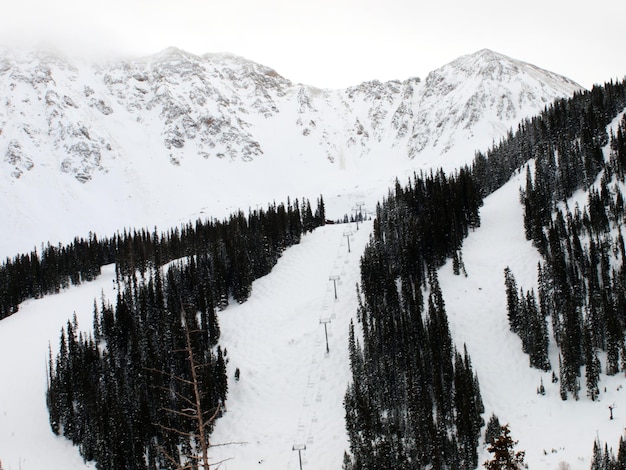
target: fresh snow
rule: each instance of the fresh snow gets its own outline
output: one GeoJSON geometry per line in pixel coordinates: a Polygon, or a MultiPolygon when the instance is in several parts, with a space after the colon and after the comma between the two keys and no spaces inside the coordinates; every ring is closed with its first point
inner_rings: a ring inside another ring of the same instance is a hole
{"type": "MultiPolygon", "coordinates": [[[[463,88],[473,76],[464,77],[474,59],[484,65],[492,63],[495,55],[485,50],[441,68],[424,80],[392,83],[415,87],[408,102],[416,116],[406,117],[409,134],[399,139],[367,127],[370,138],[347,145],[355,122],[346,122],[340,111],[349,108],[367,126],[366,118],[380,112],[389,127],[395,108],[369,95],[367,84],[331,96],[328,91],[307,88],[302,106],[318,109],[317,129],[305,120],[296,103],[295,86],[281,102],[281,111],[269,119],[256,112],[243,115],[258,132],[265,154],[251,162],[198,158],[191,143],[177,154],[182,164],[172,166],[162,145],[159,110],[142,110],[137,126],[129,124],[138,114],[126,108],[125,96],[108,100],[115,113],[102,118],[94,108],[86,118],[70,106],[58,108],[74,121],[107,120],[108,135],[103,136],[115,150],[103,153],[100,170],[84,185],[61,171],[49,148],[56,143],[23,137],[23,166],[32,155],[35,166],[18,179],[9,176],[6,158],[2,163],[0,210],[5,215],[0,256],[11,256],[45,242],[70,241],[74,235],[85,236],[91,228],[100,238],[126,226],[166,229],[197,217],[223,217],[239,209],[263,207],[270,201],[285,202],[288,196],[314,199],[323,193],[328,217],[339,218],[362,202],[370,214],[398,177],[402,185],[410,174],[442,165],[450,170],[472,159],[475,147],[483,149],[507,131],[488,124],[502,121],[489,98],[490,91],[463,88]],[[406,158],[408,140],[442,127],[444,131],[411,161],[406,158]],[[445,99],[477,105],[445,111],[445,99]],[[442,97],[419,95],[430,85],[442,97]],[[299,131],[308,124],[312,133],[306,138],[299,131]],[[366,97],[349,102],[348,93],[366,97]],[[417,116],[420,105],[429,112],[417,116]],[[333,148],[332,163],[325,151],[333,148]]],[[[343,398],[350,376],[347,349],[348,324],[356,315],[356,284],[359,280],[359,259],[371,231],[371,221],[360,225],[328,225],[304,236],[300,244],[287,250],[270,274],[254,282],[250,300],[220,312],[221,346],[227,350],[229,386],[226,415],[219,419],[211,441],[215,446],[210,457],[224,469],[299,469],[298,453],[293,446],[307,446],[302,452],[303,469],[339,470],[348,444],[344,426],[343,398]],[[328,320],[329,354],[326,349],[323,320],[328,320]],[[339,276],[336,301],[331,276],[339,276]],[[239,382],[233,378],[236,367],[242,372],[239,382]]],[[[509,425],[532,470],[555,469],[564,461],[574,470],[589,469],[593,441],[597,436],[615,449],[625,424],[626,408],[621,376],[601,377],[601,401],[592,403],[581,389],[581,400],[562,402],[550,374],[530,369],[519,338],[508,330],[503,270],[508,265],[523,289],[535,287],[538,253],[524,237],[518,190],[524,179],[520,176],[486,199],[481,212],[481,225],[464,241],[463,258],[469,277],[454,276],[449,263],[439,273],[453,337],[458,348],[466,344],[481,385],[486,422],[492,412],[509,425]],[[542,376],[547,395],[535,394],[542,376]],[[615,420],[609,421],[608,405],[615,405],[615,420]]],[[[0,321],[0,459],[4,470],[39,470],[94,469],[94,464],[83,463],[76,448],[51,432],[45,403],[46,373],[50,347],[56,355],[61,328],[76,315],[81,331],[90,331],[94,300],[114,299],[113,268],[108,266],[97,280],[38,300],[25,301],[17,314],[0,321]]],[[[510,89],[546,100],[540,85],[527,88],[508,70],[510,89]]],[[[11,108],[1,120],[4,138],[27,131],[12,128],[21,111],[11,108]]],[[[12,102],[37,101],[39,82],[23,88],[12,102]]],[[[92,77],[80,86],[90,85],[98,97],[109,97],[106,87],[92,77]]],[[[523,107],[510,116],[510,125],[540,110],[523,107]]],[[[124,80],[135,79],[117,72],[116,93],[131,93],[124,80]]],[[[46,129],[45,116],[32,116],[26,128],[46,129]]],[[[82,69],[54,71],[75,81],[82,69]]],[[[550,362],[557,369],[556,349],[552,344],[550,362]]],[[[533,69],[533,73],[546,82],[544,71],[533,69]]],[[[513,61],[508,66],[526,68],[526,64],[513,61]]],[[[180,93],[194,91],[186,83],[180,93]]],[[[59,96],[72,91],[61,86],[59,96]]],[[[482,446],[482,459],[489,457],[482,446]]],[[[515,92],[508,97],[516,104],[515,92]]]]}
{"type": "Polygon", "coordinates": [[[37,469],[58,470],[96,468],[92,465],[85,465],[76,448],[65,438],[55,436],[51,431],[46,405],[47,371],[50,347],[55,357],[58,350],[61,329],[76,315],[80,327],[85,331],[92,325],[94,300],[104,295],[113,300],[114,266],[105,266],[101,275],[96,281],[68,289],[58,294],[22,303],[19,312],[0,321],[0,458],[3,470],[33,470],[37,469]]]}
{"type": "MultiPolygon", "coordinates": [[[[229,385],[226,414],[218,420],[212,439],[212,461],[223,461],[221,469],[299,469],[298,452],[293,446],[307,446],[302,452],[303,469],[340,469],[344,451],[348,449],[342,401],[350,377],[347,344],[348,324],[356,315],[356,283],[360,281],[359,259],[371,231],[371,221],[356,226],[352,224],[328,225],[304,236],[300,244],[286,250],[271,273],[254,282],[251,298],[241,305],[233,304],[219,314],[222,333],[220,344],[227,350],[229,385]],[[323,321],[327,320],[329,351],[327,355],[323,321]],[[336,300],[331,276],[339,276],[336,300]],[[236,367],[242,372],[239,382],[233,378],[236,367]]],[[[530,469],[555,469],[563,461],[573,470],[588,470],[593,442],[597,435],[615,449],[625,424],[626,399],[622,376],[602,377],[600,385],[604,390],[600,402],[590,402],[582,389],[580,401],[561,401],[557,384],[551,384],[551,374],[529,368],[518,337],[508,330],[503,275],[505,265],[512,269],[520,286],[529,289],[536,284],[536,265],[540,256],[524,237],[519,191],[524,176],[517,177],[487,199],[481,211],[481,225],[464,242],[463,255],[468,277],[453,275],[450,262],[441,269],[439,275],[454,340],[458,348],[466,344],[478,377],[485,406],[485,422],[493,411],[503,423],[510,423],[513,438],[519,440],[518,449],[525,450],[530,469]],[[542,376],[547,395],[536,394],[542,376]],[[615,420],[609,420],[608,405],[615,405],[615,420]]],[[[68,289],[59,294],[25,302],[17,314],[0,321],[0,370],[3,378],[0,390],[0,457],[5,469],[92,469],[91,465],[82,463],[77,450],[50,431],[45,403],[46,371],[49,344],[56,353],[60,330],[75,312],[82,330],[90,329],[94,300],[114,296],[112,267],[106,267],[102,276],[93,282],[68,289]]],[[[557,367],[556,349],[551,346],[552,367],[557,367]]],[[[489,455],[482,446],[482,459],[489,455]]]]}
{"type": "MultiPolygon", "coordinates": [[[[307,446],[302,453],[303,463],[312,468],[340,468],[344,452],[349,446],[344,424],[343,398],[349,379],[348,348],[347,339],[350,320],[355,317],[357,305],[355,287],[360,275],[359,260],[373,225],[371,221],[358,224],[327,225],[303,237],[301,243],[287,250],[271,273],[253,283],[252,295],[246,303],[228,306],[219,316],[222,334],[220,344],[227,350],[229,385],[226,414],[218,420],[212,439],[213,444],[233,444],[213,449],[212,462],[224,460],[223,469],[281,468],[298,468],[298,452],[292,450],[294,445],[307,446]],[[329,354],[326,351],[326,337],[322,321],[327,321],[329,354]],[[237,367],[241,372],[241,380],[235,381],[234,372],[237,367]],[[335,287],[331,277],[338,277],[335,299],[335,287]]],[[[54,355],[58,350],[60,330],[76,312],[80,330],[90,330],[94,300],[113,297],[113,267],[107,267],[96,281],[67,289],[59,294],[23,303],[17,314],[0,321],[0,372],[4,378],[0,392],[0,459],[5,469],[40,469],[57,470],[93,468],[82,463],[78,452],[69,442],[52,434],[45,405],[46,371],[49,343],[54,355]]]]}
{"type": "Polygon", "coordinates": [[[325,469],[340,468],[344,451],[350,450],[344,423],[343,397],[350,379],[347,336],[350,320],[355,318],[357,306],[355,285],[360,280],[359,259],[373,225],[369,222],[358,226],[340,225],[322,227],[304,238],[300,244],[288,250],[271,273],[253,284],[253,295],[248,302],[228,308],[220,314],[221,342],[228,352],[229,395],[226,414],[218,422],[211,441],[215,444],[236,443],[213,450],[213,461],[233,457],[222,465],[224,469],[299,469],[299,457],[293,446],[307,446],[302,452],[303,467],[325,469]],[[239,383],[232,379],[236,368],[240,368],[241,376],[239,383]],[[329,353],[327,353],[324,325],[326,321],[329,353]],[[335,299],[335,281],[338,285],[335,299]]]}
{"type": "Polygon", "coordinates": [[[314,200],[322,193],[329,204],[328,216],[334,219],[352,211],[353,196],[373,207],[397,177],[441,166],[449,171],[473,160],[475,149],[485,149],[525,118],[536,114],[557,97],[569,96],[581,87],[565,78],[487,50],[465,56],[430,73],[423,82],[416,78],[386,82],[368,82],[342,90],[325,90],[294,84],[260,65],[232,55],[195,56],[173,48],[149,58],[98,65],[71,62],[43,55],[0,52],[0,177],[0,240],[0,258],[39,248],[41,243],[68,243],[76,236],[87,238],[90,230],[102,237],[127,228],[167,229],[198,217],[225,217],[235,211],[296,197],[314,200]]]}
{"type": "MultiPolygon", "coordinates": [[[[589,470],[594,438],[598,437],[617,452],[619,437],[623,434],[626,421],[626,393],[622,389],[625,380],[622,375],[610,377],[603,374],[599,385],[602,391],[598,403],[587,399],[583,372],[579,401],[562,401],[559,394],[559,384],[551,382],[552,373],[530,368],[528,356],[522,352],[521,339],[509,330],[504,283],[504,267],[510,266],[519,287],[537,292],[537,264],[541,259],[539,253],[524,236],[523,209],[519,201],[519,189],[524,183],[526,174],[522,173],[486,199],[481,212],[481,227],[470,234],[463,244],[463,257],[468,277],[453,275],[451,261],[441,269],[439,277],[454,342],[459,349],[466,344],[479,380],[485,408],[485,424],[493,411],[502,424],[509,423],[513,439],[519,440],[518,449],[526,451],[526,461],[530,469],[557,469],[560,462],[567,462],[572,470],[589,470]],[[616,405],[614,421],[609,420],[609,405],[616,405]],[[536,393],[542,379],[546,392],[545,397],[536,393]]],[[[558,377],[558,352],[553,340],[550,346],[550,360],[558,377]]],[[[483,459],[491,455],[483,448],[483,459]]]]}

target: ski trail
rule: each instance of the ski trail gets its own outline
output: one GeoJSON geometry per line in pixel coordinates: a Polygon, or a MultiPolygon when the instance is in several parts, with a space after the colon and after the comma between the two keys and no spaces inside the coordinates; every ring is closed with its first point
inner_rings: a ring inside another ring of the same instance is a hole
{"type": "MultiPolygon", "coordinates": [[[[528,355],[522,352],[521,339],[509,330],[504,281],[504,267],[510,266],[520,289],[537,291],[537,263],[541,258],[537,251],[524,236],[523,209],[519,201],[519,189],[523,177],[518,176],[487,198],[481,212],[481,226],[465,240],[462,251],[468,277],[452,275],[452,262],[447,263],[438,273],[449,319],[451,333],[458,349],[466,344],[480,382],[481,391],[486,410],[484,417],[486,423],[493,411],[498,417],[501,424],[510,423],[512,438],[519,441],[518,450],[526,450],[526,462],[532,470],[555,469],[562,462],[569,463],[571,470],[585,470],[589,468],[593,442],[597,435],[616,444],[623,431],[624,420],[608,421],[608,405],[615,403],[626,409],[626,396],[619,392],[621,377],[601,377],[600,388],[607,387],[607,392],[602,394],[599,402],[592,402],[586,396],[584,368],[581,375],[580,401],[570,398],[563,402],[559,395],[559,385],[551,382],[552,373],[530,368],[528,355]],[[545,397],[536,393],[542,379],[546,392],[545,397]]],[[[558,376],[558,351],[552,339],[549,349],[552,368],[558,376]]],[[[482,447],[483,458],[491,457],[482,447]]]]}
{"type": "Polygon", "coordinates": [[[100,299],[103,293],[108,298],[114,298],[113,286],[114,270],[113,265],[103,267],[102,274],[96,281],[69,288],[56,295],[50,295],[38,300],[29,300],[22,303],[17,313],[2,320],[0,327],[0,370],[4,381],[0,385],[0,457],[4,470],[31,470],[44,468],[48,470],[91,469],[96,467],[84,462],[77,449],[69,440],[53,435],[49,423],[45,397],[47,385],[46,376],[50,345],[54,356],[57,354],[61,330],[76,312],[80,331],[91,330],[94,299],[100,299]]]}
{"type": "MultiPolygon", "coordinates": [[[[247,444],[212,448],[212,462],[225,459],[222,469],[259,468],[259,462],[267,468],[299,469],[298,452],[291,449],[296,445],[302,446],[302,466],[313,468],[340,468],[344,452],[349,446],[344,426],[343,398],[349,378],[349,364],[347,347],[348,325],[356,313],[357,304],[354,285],[360,280],[359,260],[372,226],[369,221],[350,237],[351,249],[349,253],[345,233],[349,225],[328,225],[302,237],[301,243],[285,251],[272,272],[254,283],[251,298],[243,304],[231,306],[220,313],[222,336],[220,343],[228,352],[229,393],[226,414],[217,421],[212,443],[243,442],[247,444]],[[322,320],[328,320],[328,354],[322,320]],[[234,372],[237,367],[241,370],[241,381],[234,381],[234,372]],[[330,276],[337,276],[337,300],[330,276]]],[[[23,302],[18,313],[3,320],[0,326],[0,369],[3,379],[0,389],[0,460],[6,470],[45,468],[49,470],[92,469],[94,464],[85,463],[69,440],[53,435],[49,426],[45,400],[48,347],[56,354],[61,330],[76,312],[80,331],[91,330],[94,300],[114,298],[114,268],[108,265],[97,280],[64,290],[60,294],[23,302]]]]}
{"type": "Polygon", "coordinates": [[[217,462],[227,459],[222,465],[222,469],[299,469],[299,448],[304,468],[341,468],[343,453],[350,448],[345,427],[343,401],[349,379],[348,338],[349,321],[356,316],[357,302],[354,285],[360,280],[360,256],[368,240],[372,225],[368,222],[348,231],[349,225],[330,225],[322,227],[303,237],[301,243],[286,251],[270,274],[254,282],[250,299],[243,304],[231,306],[220,313],[221,345],[227,349],[229,385],[226,414],[217,421],[212,440],[214,445],[232,442],[237,444],[215,447],[211,450],[211,461],[217,462]],[[234,370],[240,368],[240,381],[234,381],[234,370]],[[324,325],[328,335],[328,353],[324,325]],[[330,278],[336,278],[336,299],[334,282],[330,278]]]}

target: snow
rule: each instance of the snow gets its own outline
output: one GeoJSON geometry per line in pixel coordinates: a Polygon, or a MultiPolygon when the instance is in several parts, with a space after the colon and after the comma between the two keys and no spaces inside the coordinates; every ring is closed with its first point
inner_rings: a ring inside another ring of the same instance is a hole
{"type": "Polygon", "coordinates": [[[251,301],[227,309],[220,314],[223,344],[228,350],[228,372],[230,383],[227,414],[219,420],[212,438],[213,443],[244,442],[213,450],[213,461],[233,457],[223,465],[223,469],[240,469],[275,468],[298,469],[298,452],[293,450],[293,446],[307,446],[302,452],[303,464],[311,468],[338,468],[349,445],[343,419],[343,398],[349,379],[347,336],[349,324],[356,314],[355,286],[359,279],[359,258],[371,230],[371,222],[361,224],[358,231],[352,226],[352,235],[347,235],[348,225],[326,226],[303,238],[301,243],[287,251],[271,273],[254,283],[251,301]],[[322,321],[327,322],[329,353],[326,349],[326,338],[322,321]],[[240,382],[232,380],[236,367],[241,370],[240,382]],[[332,277],[339,276],[336,299],[332,277]],[[351,237],[349,253],[346,236],[351,237]]]}
{"type": "MultiPolygon", "coordinates": [[[[126,226],[166,229],[197,217],[223,217],[234,211],[305,196],[313,201],[323,193],[328,218],[340,218],[361,201],[371,213],[397,177],[403,185],[409,174],[446,163],[449,170],[472,159],[475,146],[483,148],[505,132],[484,124],[456,137],[449,122],[439,141],[452,145],[442,160],[440,150],[425,151],[413,160],[406,159],[406,148],[384,140],[346,145],[349,128],[337,111],[347,104],[318,90],[311,94],[312,104],[323,115],[328,129],[341,129],[322,140],[320,127],[312,129],[313,140],[293,132],[275,133],[293,126],[299,116],[295,100],[286,98],[280,113],[273,118],[246,116],[264,137],[264,155],[253,162],[201,158],[186,147],[181,154],[181,166],[171,166],[159,139],[151,138],[159,112],[142,110],[142,125],[130,126],[122,98],[108,102],[115,110],[108,122],[108,138],[121,153],[102,156],[106,172],[96,172],[90,182],[81,185],[69,174],[47,171],[59,162],[44,159],[19,180],[11,180],[3,170],[0,212],[6,214],[0,254],[9,256],[43,242],[68,241],[93,229],[100,238],[126,226]],[[325,158],[327,147],[336,150],[334,163],[325,158]]],[[[371,221],[360,225],[327,225],[303,237],[300,244],[287,250],[270,274],[254,282],[251,298],[242,305],[232,305],[220,313],[221,346],[227,350],[229,386],[226,414],[218,420],[211,442],[228,445],[213,448],[212,462],[224,460],[221,469],[299,469],[297,446],[307,446],[301,451],[304,469],[340,469],[344,452],[349,446],[344,426],[343,398],[350,376],[347,349],[348,325],[357,312],[355,285],[359,280],[359,259],[372,228],[371,221]],[[331,276],[339,276],[336,298],[331,276]],[[322,320],[327,321],[329,354],[322,320]],[[352,230],[349,253],[346,230],[352,230]],[[238,367],[242,375],[238,382],[233,377],[238,367]]],[[[453,276],[451,263],[441,268],[439,276],[455,344],[467,347],[480,382],[486,422],[493,411],[510,429],[532,470],[553,469],[565,461],[575,470],[588,469],[594,437],[598,436],[615,449],[626,422],[623,377],[601,377],[600,387],[606,387],[599,402],[592,402],[581,393],[581,400],[563,402],[549,374],[530,369],[519,338],[508,330],[503,271],[509,265],[520,285],[529,290],[536,284],[538,253],[524,237],[518,191],[523,174],[486,199],[481,212],[481,226],[464,241],[463,258],[469,277],[453,276]],[[547,395],[535,394],[542,376],[547,395]],[[615,404],[615,420],[608,420],[608,406],[615,404]]],[[[69,442],[52,434],[45,405],[46,373],[49,344],[55,354],[61,329],[75,312],[82,331],[90,330],[94,299],[113,298],[113,267],[106,267],[99,279],[42,299],[23,302],[18,313],[0,321],[0,459],[4,470],[93,469],[69,442]]],[[[449,98],[466,103],[469,91],[458,90],[449,98]]],[[[24,151],[35,156],[48,152],[32,143],[24,151]]],[[[366,116],[373,109],[363,105],[353,116],[366,116]]],[[[558,366],[554,344],[550,349],[553,368],[558,366]]],[[[494,111],[487,109],[485,120],[496,121],[494,111]]],[[[422,127],[436,126],[434,113],[422,127]]],[[[103,97],[103,84],[89,83],[103,97]]],[[[517,114],[518,119],[533,112],[527,107],[517,114]]],[[[447,68],[440,72],[450,79],[454,72],[447,68]]],[[[36,100],[35,92],[17,98],[36,100]]]]}
{"type": "MultiPolygon", "coordinates": [[[[356,283],[360,280],[359,259],[371,231],[372,221],[358,224],[327,225],[303,237],[302,242],[286,251],[270,274],[254,282],[252,295],[246,303],[228,306],[219,316],[222,333],[220,344],[227,350],[229,385],[226,414],[218,421],[212,440],[213,444],[234,443],[213,449],[212,462],[226,459],[221,468],[228,469],[269,468],[298,468],[298,452],[292,451],[293,445],[307,445],[301,456],[310,468],[337,468],[349,446],[343,420],[343,398],[349,379],[348,347],[347,340],[349,323],[356,315],[356,283]],[[327,322],[329,353],[322,320],[327,322]],[[241,371],[240,381],[233,379],[236,367],[241,371]],[[338,276],[336,296],[332,277],[338,276]]],[[[22,304],[19,313],[0,321],[0,374],[6,378],[0,388],[0,457],[5,469],[68,469],[93,468],[82,462],[77,450],[66,440],[54,436],[50,430],[45,402],[46,372],[49,343],[56,354],[61,329],[75,312],[81,329],[88,330],[92,320],[94,299],[113,296],[113,267],[106,267],[102,275],[94,282],[67,289],[59,294],[22,304]]]]}
{"type": "MultiPolygon", "coordinates": [[[[233,304],[219,314],[222,335],[220,343],[227,351],[229,386],[226,414],[218,420],[212,439],[212,444],[232,444],[213,448],[211,456],[213,462],[224,460],[221,469],[299,469],[297,446],[307,446],[302,452],[303,468],[340,469],[344,451],[349,449],[344,423],[343,397],[350,377],[347,344],[348,324],[356,315],[355,285],[359,280],[359,259],[371,231],[371,221],[358,225],[328,225],[304,236],[300,244],[288,249],[270,274],[254,282],[251,298],[241,305],[233,304]],[[324,326],[319,320],[327,320],[329,354],[326,350],[324,326]],[[339,276],[336,300],[332,276],[339,276]],[[235,381],[234,372],[239,367],[242,377],[235,381]],[[352,231],[348,253],[348,230],[352,231]]],[[[479,379],[486,409],[485,422],[493,411],[503,424],[507,422],[531,469],[554,469],[563,461],[573,470],[589,469],[592,444],[597,435],[615,449],[624,427],[626,403],[622,377],[602,377],[600,387],[606,387],[599,402],[592,402],[581,393],[580,401],[561,401],[557,384],[551,384],[550,374],[529,368],[518,337],[508,330],[503,277],[504,267],[510,266],[520,286],[529,289],[536,284],[536,266],[540,256],[523,235],[522,214],[518,191],[524,177],[520,175],[485,200],[481,213],[481,227],[468,235],[462,252],[468,276],[453,276],[450,262],[441,269],[439,275],[454,340],[459,348],[466,344],[479,379]],[[535,393],[542,377],[546,392],[545,397],[535,393]],[[608,405],[615,405],[615,420],[609,420],[608,405]]],[[[90,329],[94,299],[113,296],[113,267],[106,267],[100,279],[43,299],[24,302],[17,314],[0,321],[0,372],[3,384],[0,388],[0,457],[5,469],[85,469],[93,467],[82,462],[77,450],[50,431],[45,403],[46,369],[49,343],[56,352],[60,330],[75,312],[82,330],[90,329]]],[[[551,345],[552,367],[557,366],[556,349],[551,345]]],[[[483,446],[482,459],[488,457],[483,446]]]]}
{"type": "MultiPolygon", "coordinates": [[[[486,199],[481,212],[481,226],[464,241],[462,254],[468,277],[454,276],[451,261],[440,270],[439,277],[453,338],[458,348],[466,344],[479,380],[485,408],[485,423],[494,412],[502,424],[509,423],[513,439],[519,440],[518,449],[526,451],[526,461],[530,469],[556,469],[560,462],[567,462],[572,470],[589,470],[593,441],[598,437],[616,451],[619,438],[623,433],[626,421],[622,409],[626,409],[626,393],[622,390],[624,378],[620,376],[609,377],[603,374],[599,385],[602,390],[599,401],[593,402],[585,396],[583,374],[580,401],[561,401],[558,384],[551,383],[551,373],[529,368],[529,357],[522,352],[521,339],[509,330],[504,284],[504,268],[510,266],[519,287],[537,292],[537,264],[541,259],[539,253],[524,236],[523,209],[519,201],[519,188],[524,184],[525,174],[521,174],[486,199]],[[546,390],[545,397],[536,393],[542,379],[546,390]],[[609,419],[609,405],[616,405],[614,421],[609,419]]],[[[558,377],[558,352],[553,340],[550,346],[550,360],[558,377]]],[[[483,460],[490,456],[483,447],[483,460]]]]}
{"type": "Polygon", "coordinates": [[[500,55],[494,59],[510,63],[497,77],[479,78],[490,61],[466,56],[433,72],[423,82],[413,79],[383,83],[366,83],[344,90],[320,90],[268,75],[266,68],[237,57],[216,55],[200,57],[171,49],[151,58],[96,66],[25,54],[0,55],[0,89],[5,97],[0,104],[0,204],[4,224],[0,225],[0,258],[39,248],[41,243],[68,243],[76,236],[87,238],[90,230],[102,238],[129,227],[168,229],[198,217],[225,217],[235,211],[296,197],[314,200],[322,193],[329,204],[328,217],[335,219],[351,212],[356,199],[373,208],[397,176],[403,182],[411,172],[442,166],[448,171],[473,160],[475,149],[485,149],[524,118],[535,114],[556,97],[567,96],[580,87],[563,78],[500,55]],[[185,142],[183,148],[167,148],[164,142],[176,135],[185,142]],[[10,156],[7,149],[18,142],[22,157],[10,156]],[[72,148],[89,148],[93,153],[77,154],[72,148]],[[92,178],[80,183],[75,174],[92,178]],[[112,112],[102,113],[102,102],[112,112]],[[356,122],[363,126],[362,132],[356,131],[356,122]]]}
{"type": "Polygon", "coordinates": [[[58,348],[61,329],[71,320],[75,312],[80,327],[87,330],[92,323],[94,299],[100,299],[102,294],[112,299],[113,292],[114,266],[106,266],[97,281],[84,284],[38,300],[30,300],[21,304],[19,312],[0,321],[0,458],[3,470],[19,470],[40,469],[59,470],[96,468],[84,463],[77,450],[68,440],[54,435],[50,428],[45,398],[48,360],[50,346],[55,356],[58,348]]]}

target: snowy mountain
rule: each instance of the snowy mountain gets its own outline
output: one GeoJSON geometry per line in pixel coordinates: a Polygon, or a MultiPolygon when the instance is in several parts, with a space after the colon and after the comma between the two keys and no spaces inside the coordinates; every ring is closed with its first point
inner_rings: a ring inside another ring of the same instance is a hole
{"type": "MultiPolygon", "coordinates": [[[[344,90],[321,90],[291,83],[271,70],[233,56],[192,56],[175,49],[150,58],[104,66],[72,64],[46,56],[6,55],[0,66],[0,82],[6,97],[0,111],[0,144],[6,148],[2,166],[3,254],[9,255],[45,240],[64,240],[93,228],[104,235],[122,225],[166,224],[202,214],[218,216],[276,198],[323,193],[330,218],[350,211],[356,201],[363,200],[369,208],[387,192],[393,177],[436,165],[452,168],[472,159],[475,148],[485,148],[505,134],[510,125],[539,110],[555,96],[565,96],[579,88],[571,81],[486,50],[461,58],[432,73],[423,81],[373,82],[344,90]]],[[[217,422],[213,443],[236,442],[234,446],[216,447],[211,459],[223,460],[222,469],[299,468],[299,448],[303,446],[303,468],[340,468],[343,453],[348,447],[342,402],[350,374],[347,345],[348,323],[356,318],[357,302],[354,287],[360,276],[359,260],[374,225],[367,221],[358,232],[344,224],[321,227],[285,252],[270,274],[255,281],[249,301],[220,311],[221,345],[228,350],[229,393],[226,414],[217,422]],[[323,318],[328,319],[330,352],[326,352],[323,318]],[[335,296],[331,276],[340,279],[335,296]],[[241,380],[234,380],[234,369],[241,368],[241,380]]],[[[624,409],[622,378],[602,376],[602,401],[561,401],[558,387],[541,371],[529,368],[518,337],[508,330],[502,268],[511,265],[524,287],[534,286],[539,252],[525,237],[519,191],[525,177],[518,175],[484,201],[479,229],[473,230],[462,246],[467,277],[454,276],[451,261],[438,270],[455,344],[466,344],[481,382],[486,420],[492,411],[510,425],[531,469],[589,469],[592,440],[597,436],[613,445],[623,429],[622,419],[608,420],[607,405],[624,409]],[[547,385],[545,398],[535,392],[540,379],[547,385]]],[[[57,350],[60,330],[75,313],[82,332],[91,329],[94,299],[117,297],[113,266],[107,266],[98,279],[21,305],[19,312],[0,321],[0,378],[11,386],[0,387],[0,458],[3,468],[90,469],[70,442],[51,433],[45,403],[48,352],[57,350]]],[[[481,443],[480,461],[489,457],[481,443]]]]}
{"type": "Polygon", "coordinates": [[[0,194],[0,209],[5,216],[2,255],[28,250],[43,241],[67,241],[76,235],[86,236],[89,230],[107,234],[127,226],[168,226],[205,213],[220,217],[240,208],[293,196],[315,197],[321,193],[336,201],[331,217],[340,217],[352,209],[343,194],[350,193],[373,204],[382,193],[372,193],[398,176],[435,165],[453,168],[472,159],[475,149],[488,147],[522,119],[538,112],[556,97],[569,96],[580,87],[571,80],[486,50],[460,58],[420,79],[365,83],[342,90],[324,90],[291,82],[272,69],[229,54],[194,55],[172,48],[150,57],[104,64],[75,63],[46,54],[4,51],[0,56],[0,86],[4,98],[0,106],[0,174],[4,182],[0,194]],[[67,215],[59,224],[59,211],[67,215]],[[239,182],[253,180],[243,188],[239,182]]]}
{"type": "MultiPolygon", "coordinates": [[[[347,345],[348,322],[356,317],[357,301],[353,285],[360,277],[358,260],[373,225],[365,223],[358,232],[352,224],[351,253],[347,249],[346,225],[328,225],[303,238],[302,243],[287,251],[269,276],[255,282],[250,300],[221,312],[222,345],[229,349],[229,394],[226,413],[218,422],[213,437],[214,444],[233,442],[238,444],[213,449],[212,462],[227,459],[220,468],[236,470],[267,468],[299,469],[298,454],[293,445],[304,445],[303,469],[340,469],[343,453],[347,449],[342,402],[350,372],[347,345]],[[330,318],[329,331],[330,354],[326,354],[324,332],[319,318],[330,318]],[[339,275],[338,298],[334,300],[333,283],[328,281],[329,274],[339,275]],[[234,369],[241,368],[241,380],[234,381],[234,369]]],[[[589,469],[593,439],[598,435],[615,447],[624,427],[622,419],[608,420],[608,405],[626,408],[621,376],[602,377],[607,390],[602,401],[561,401],[557,384],[550,383],[548,375],[530,367],[517,338],[508,328],[501,268],[511,266],[526,286],[534,283],[538,252],[523,236],[522,206],[518,203],[522,175],[486,199],[481,214],[482,224],[464,243],[464,258],[469,277],[454,276],[450,261],[439,272],[453,336],[458,344],[466,343],[480,378],[487,418],[494,411],[505,422],[509,422],[531,469],[551,470],[556,468],[589,469]],[[543,376],[547,396],[537,396],[536,387],[543,376]]],[[[98,280],[37,300],[24,302],[19,313],[0,321],[0,374],[11,386],[0,387],[0,459],[5,469],[46,468],[50,470],[93,469],[93,464],[83,463],[76,448],[50,431],[44,397],[46,386],[45,366],[49,342],[55,350],[60,330],[75,311],[81,330],[88,330],[92,320],[93,301],[103,295],[114,300],[114,270],[111,265],[98,280]]],[[[488,456],[485,448],[481,446],[481,461],[488,456]]]]}
{"type": "Polygon", "coordinates": [[[496,139],[504,134],[524,117],[533,115],[561,94],[569,95],[581,87],[572,81],[529,64],[515,60],[485,49],[473,54],[464,56],[432,72],[427,76],[418,104],[420,118],[415,122],[408,146],[409,154],[414,157],[430,147],[444,154],[457,147],[480,148],[484,146],[484,138],[489,135],[496,139]]]}

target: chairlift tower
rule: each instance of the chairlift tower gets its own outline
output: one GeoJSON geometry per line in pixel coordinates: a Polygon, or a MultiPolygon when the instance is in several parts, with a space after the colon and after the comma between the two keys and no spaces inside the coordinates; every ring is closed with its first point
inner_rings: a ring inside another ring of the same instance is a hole
{"type": "Polygon", "coordinates": [[[327,355],[329,352],[328,334],[327,331],[327,324],[331,322],[331,319],[329,318],[323,318],[319,320],[320,324],[324,324],[325,336],[326,341],[326,345],[327,355]]]}
{"type": "Polygon", "coordinates": [[[334,296],[336,301],[338,299],[337,295],[337,291],[336,284],[337,286],[337,281],[340,280],[340,276],[338,275],[333,275],[329,276],[329,281],[333,281],[334,289],[334,296]]]}
{"type": "Polygon", "coordinates": [[[306,445],[304,444],[294,444],[292,447],[292,451],[298,451],[299,459],[299,464],[300,470],[302,470],[302,461],[301,454],[302,450],[306,450],[306,445]]]}

